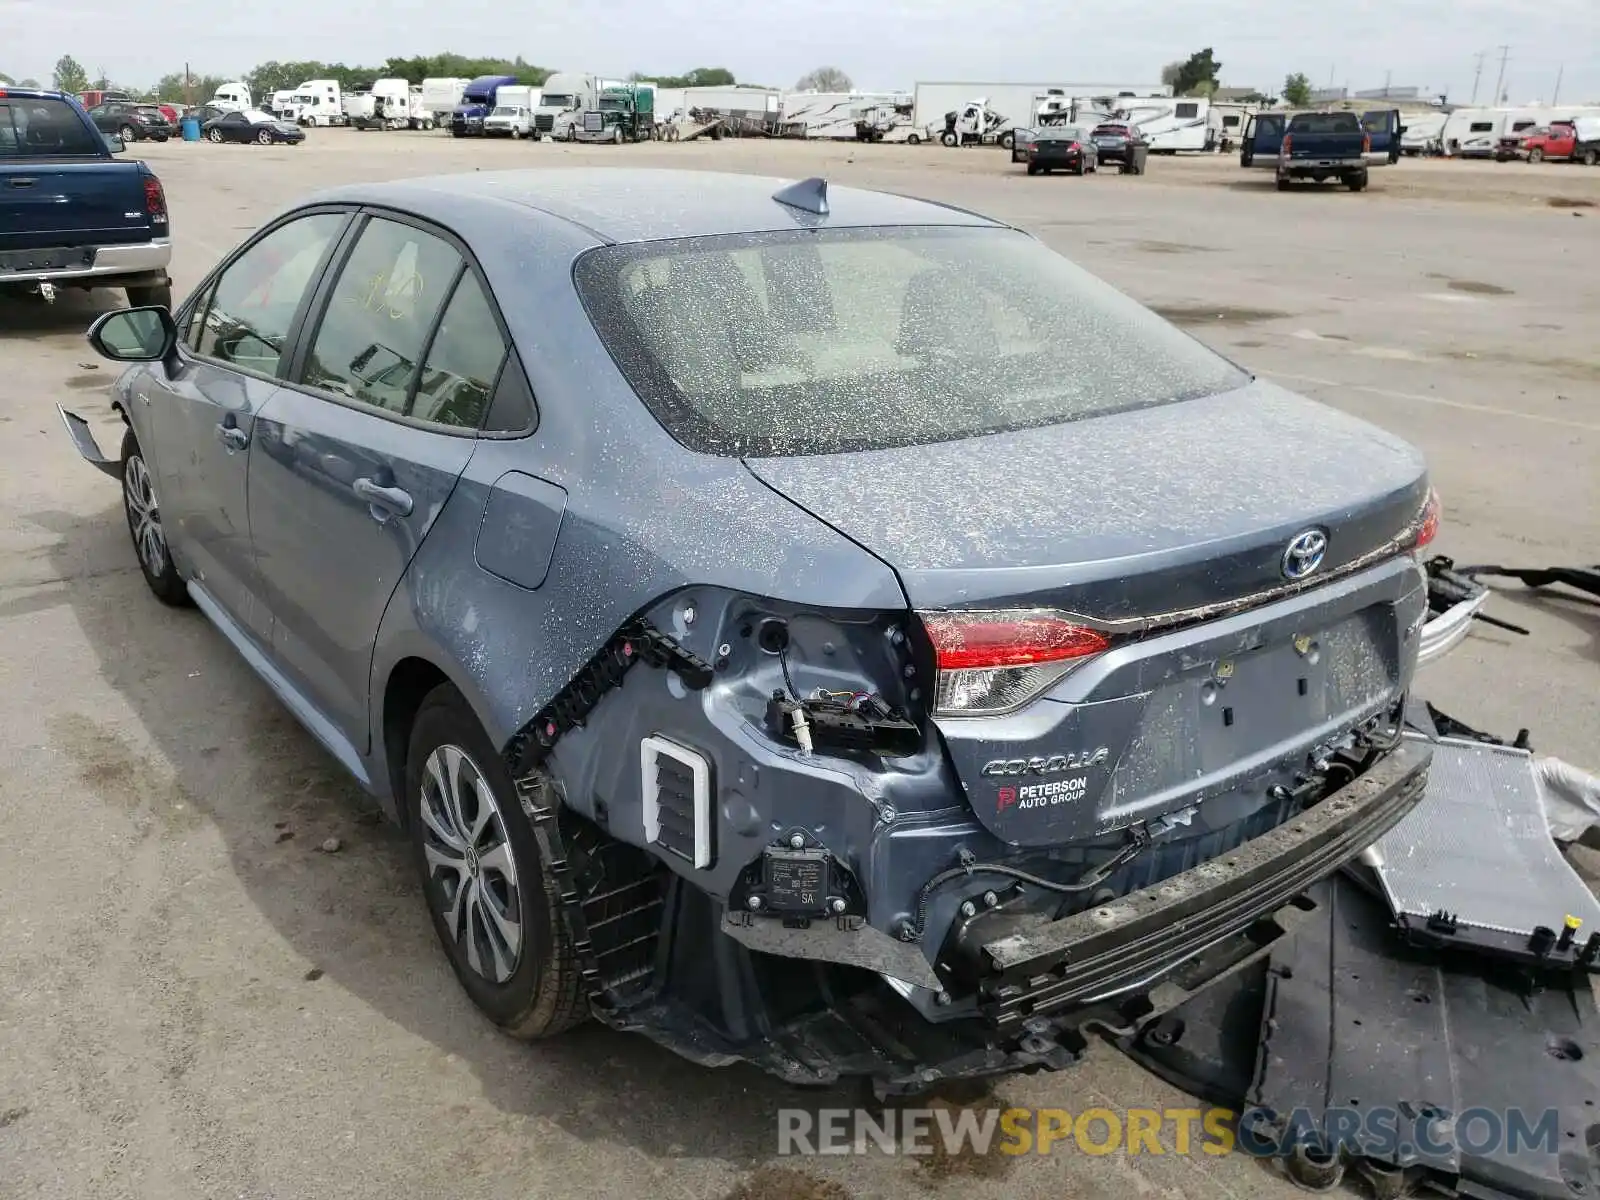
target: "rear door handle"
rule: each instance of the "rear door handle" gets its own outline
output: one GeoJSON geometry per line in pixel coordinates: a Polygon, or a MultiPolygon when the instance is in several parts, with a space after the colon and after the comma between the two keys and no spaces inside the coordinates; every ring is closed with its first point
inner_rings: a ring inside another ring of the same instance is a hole
{"type": "Polygon", "coordinates": [[[10,180],[10,186],[17,188],[25,188],[34,186],[37,180],[31,177],[18,177],[10,180]]]}
{"type": "Polygon", "coordinates": [[[413,508],[413,498],[401,488],[380,486],[367,476],[355,480],[352,486],[354,493],[370,505],[375,519],[383,520],[378,510],[402,517],[410,515],[413,508]]]}
{"type": "Polygon", "coordinates": [[[216,428],[218,438],[229,451],[237,451],[246,448],[249,442],[249,436],[244,429],[232,424],[218,424],[216,428]]]}

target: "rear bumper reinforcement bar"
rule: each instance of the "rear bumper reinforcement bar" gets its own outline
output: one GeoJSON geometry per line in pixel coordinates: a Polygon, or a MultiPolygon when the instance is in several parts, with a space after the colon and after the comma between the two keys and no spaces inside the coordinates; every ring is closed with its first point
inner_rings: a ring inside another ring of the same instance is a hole
{"type": "Polygon", "coordinates": [[[990,931],[997,935],[974,947],[980,960],[979,1009],[988,1020],[1003,1029],[1033,1017],[1090,1004],[1142,986],[1289,901],[1305,887],[1341,868],[1399,821],[1423,797],[1433,750],[1428,743],[1408,738],[1369,771],[1297,816],[1222,858],[1211,860],[1155,885],[1061,919],[996,911],[973,920],[960,939],[970,945],[990,931]]]}

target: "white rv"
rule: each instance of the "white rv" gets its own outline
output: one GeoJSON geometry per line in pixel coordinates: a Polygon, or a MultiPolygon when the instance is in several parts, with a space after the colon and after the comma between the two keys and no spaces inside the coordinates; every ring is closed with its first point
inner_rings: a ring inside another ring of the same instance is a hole
{"type": "Polygon", "coordinates": [[[1448,114],[1411,112],[1404,115],[1403,120],[1405,130],[1401,138],[1402,154],[1413,157],[1425,154],[1443,153],[1443,133],[1448,120],[1448,114]]]}
{"type": "Polygon", "coordinates": [[[1461,108],[1450,113],[1439,135],[1446,155],[1465,158],[1493,158],[1502,136],[1527,130],[1549,122],[1555,114],[1555,109],[1537,108],[1461,108]]]}
{"type": "Polygon", "coordinates": [[[423,107],[430,113],[435,121],[441,124],[447,124],[450,113],[461,101],[466,87],[471,81],[467,79],[448,77],[423,79],[421,87],[423,107]]]}
{"type": "Polygon", "coordinates": [[[599,93],[603,85],[599,75],[573,72],[557,72],[547,77],[541,90],[541,97],[534,114],[534,138],[550,137],[558,140],[571,140],[573,128],[585,110],[597,108],[599,93]]]}
{"type": "Polygon", "coordinates": [[[1108,119],[1122,121],[1138,129],[1149,144],[1151,152],[1172,154],[1181,151],[1208,151],[1213,149],[1217,140],[1217,129],[1212,125],[1210,101],[1204,98],[1162,97],[1139,97],[1118,100],[1116,109],[1108,119]]]}
{"type": "Polygon", "coordinates": [[[225,111],[242,111],[254,107],[250,88],[240,80],[220,85],[209,103],[225,111]]]}
{"type": "Polygon", "coordinates": [[[345,124],[347,120],[344,112],[340,85],[335,79],[304,80],[295,90],[293,101],[295,111],[292,119],[304,126],[332,126],[345,124]]]}
{"type": "Polygon", "coordinates": [[[856,139],[863,110],[880,105],[894,105],[901,97],[893,93],[873,93],[859,92],[837,93],[803,92],[783,95],[778,130],[783,137],[837,140],[856,139]]]}

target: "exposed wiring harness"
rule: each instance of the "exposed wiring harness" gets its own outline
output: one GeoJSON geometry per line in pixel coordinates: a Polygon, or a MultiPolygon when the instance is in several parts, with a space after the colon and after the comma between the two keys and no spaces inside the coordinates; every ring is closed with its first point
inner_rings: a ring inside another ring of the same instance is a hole
{"type": "Polygon", "coordinates": [[[1051,893],[1067,895],[1080,893],[1089,890],[1142,853],[1152,843],[1147,826],[1141,821],[1130,828],[1130,841],[1110,858],[1092,868],[1078,880],[1070,883],[1052,881],[1006,864],[994,863],[979,863],[971,851],[961,851],[959,865],[931,877],[919,890],[914,917],[901,927],[900,936],[902,941],[919,942],[925,931],[927,911],[933,892],[949,881],[978,874],[998,874],[1051,893]]]}

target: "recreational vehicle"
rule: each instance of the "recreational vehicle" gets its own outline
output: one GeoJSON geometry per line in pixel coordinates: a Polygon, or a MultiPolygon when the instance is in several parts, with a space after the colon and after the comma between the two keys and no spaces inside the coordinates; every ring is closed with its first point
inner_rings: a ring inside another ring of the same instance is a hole
{"type": "Polygon", "coordinates": [[[844,93],[800,92],[783,96],[778,130],[781,137],[844,140],[858,138],[858,123],[862,109],[882,104],[892,105],[903,98],[893,93],[848,92],[844,93]]]}
{"type": "Polygon", "coordinates": [[[1202,98],[1141,97],[1119,100],[1116,109],[1108,119],[1122,121],[1138,129],[1148,143],[1152,153],[1174,154],[1180,151],[1208,151],[1214,149],[1218,138],[1218,130],[1212,125],[1210,100],[1202,98]]]}

